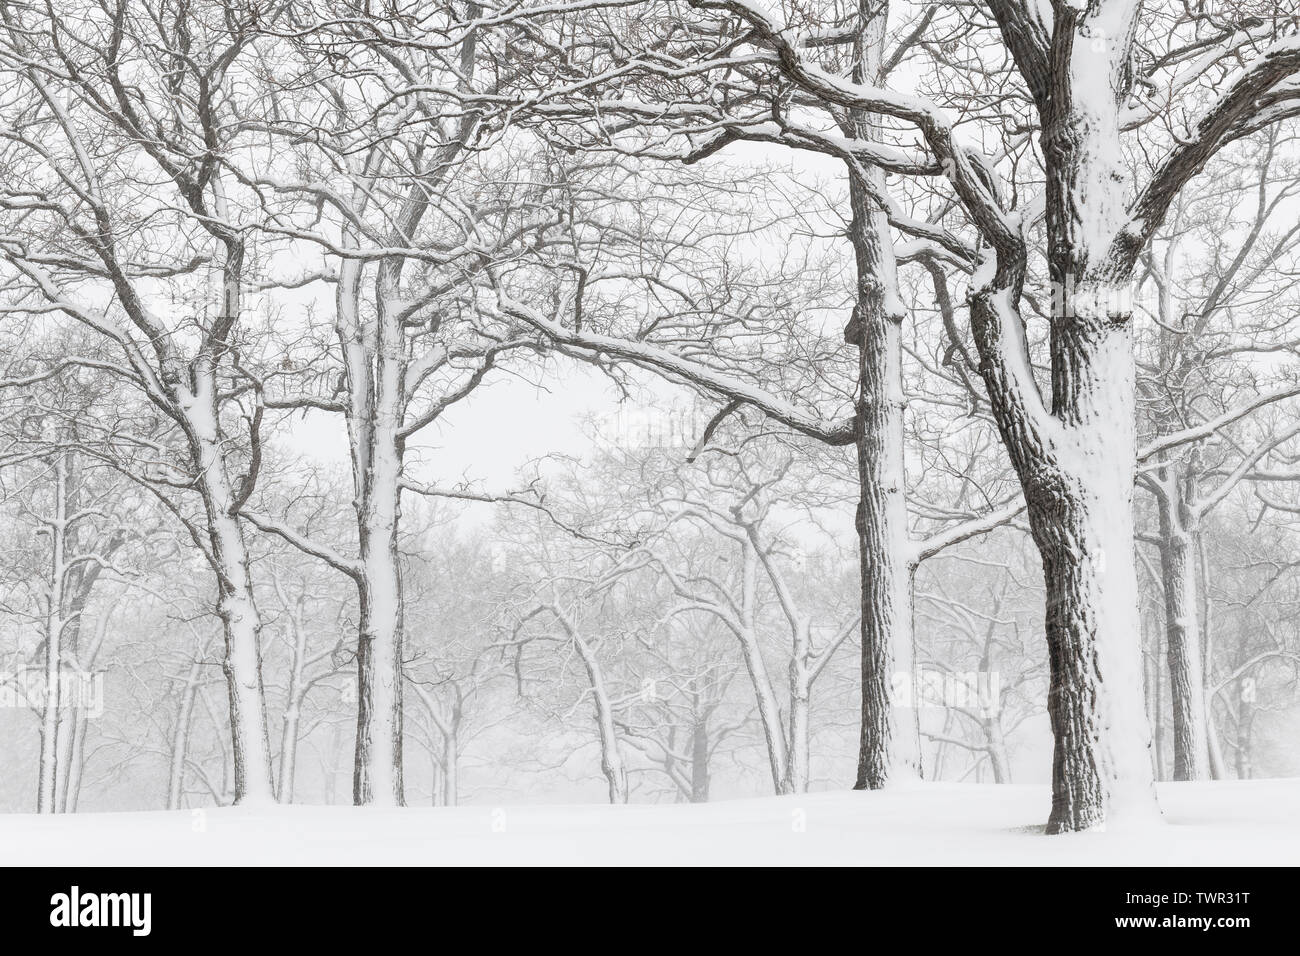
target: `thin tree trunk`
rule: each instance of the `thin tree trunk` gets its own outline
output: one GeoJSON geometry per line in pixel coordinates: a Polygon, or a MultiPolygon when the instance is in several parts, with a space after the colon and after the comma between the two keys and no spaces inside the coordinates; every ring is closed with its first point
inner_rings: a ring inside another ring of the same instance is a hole
{"type": "Polygon", "coordinates": [[[195,660],[190,667],[178,701],[171,740],[167,802],[167,809],[174,810],[181,808],[185,767],[194,706],[201,675],[201,664],[195,660]]]}
{"type": "MultiPolygon", "coordinates": [[[[56,778],[56,813],[70,812],[69,805],[80,782],[81,743],[84,739],[86,720],[80,699],[74,696],[71,700],[63,701],[58,722],[55,772],[56,778]]],[[[85,694],[91,689],[84,683],[94,677],[82,668],[80,660],[80,640],[82,616],[95,576],[81,575],[75,586],[68,618],[65,623],[61,650],[64,659],[72,664],[71,675],[76,679],[78,693],[85,694]]]]}
{"type": "Polygon", "coordinates": [[[442,748],[436,745],[430,740],[429,748],[431,779],[431,805],[437,807],[442,805],[443,797],[442,770],[442,748]]]}
{"type": "Polygon", "coordinates": [[[628,802],[629,792],[626,772],[619,746],[612,704],[605,685],[602,669],[591,646],[574,629],[570,634],[586,670],[593,697],[595,722],[597,727],[601,751],[601,770],[607,781],[610,804],[624,804],[628,802]]]}
{"type": "Polygon", "coordinates": [[[690,784],[691,788],[690,799],[692,803],[708,803],[710,787],[709,759],[710,755],[707,714],[696,712],[691,732],[691,767],[690,784]]]}
{"type": "Polygon", "coordinates": [[[76,743],[79,728],[82,722],[82,716],[79,703],[75,700],[64,701],[58,721],[55,769],[55,813],[67,813],[69,785],[75,757],[76,743]]]}
{"type": "Polygon", "coordinates": [[[1200,619],[1201,630],[1203,690],[1210,778],[1216,780],[1226,779],[1226,769],[1214,706],[1214,693],[1210,686],[1214,648],[1213,605],[1209,584],[1210,568],[1205,535],[1197,535],[1197,563],[1199,570],[1200,619]]]}
{"type": "Polygon", "coordinates": [[[1235,764],[1238,779],[1251,779],[1253,775],[1252,746],[1252,734],[1254,714],[1254,702],[1252,678],[1243,677],[1238,680],[1238,692],[1239,698],[1236,729],[1235,764]]]}
{"type": "Polygon", "coordinates": [[[61,795],[63,802],[62,812],[75,813],[78,807],[83,775],[84,748],[88,722],[82,711],[79,709],[74,712],[70,746],[63,791],[61,795]]]}
{"type": "Polygon", "coordinates": [[[299,734],[302,700],[300,695],[291,689],[291,697],[283,719],[278,787],[279,801],[286,804],[293,803],[296,777],[296,761],[299,742],[299,734]]]}
{"type": "MultiPolygon", "coordinates": [[[[791,679],[792,686],[789,713],[789,743],[785,793],[805,793],[808,787],[810,758],[809,749],[809,711],[810,707],[809,692],[805,681],[800,681],[793,673],[791,679]]],[[[800,666],[792,662],[792,671],[800,666]]]]}
{"type": "Polygon", "coordinates": [[[1207,739],[1209,755],[1211,778],[1215,780],[1222,780],[1227,778],[1226,767],[1222,746],[1214,715],[1212,697],[1207,702],[1207,739]]]}
{"type": "Polygon", "coordinates": [[[55,478],[54,516],[44,523],[50,539],[51,557],[46,589],[45,642],[45,693],[42,705],[42,720],[37,813],[57,813],[57,792],[62,664],[62,643],[64,628],[65,590],[67,581],[66,554],[68,515],[66,460],[64,454],[56,454],[52,460],[55,478]]]}
{"type": "MultiPolygon", "coordinates": [[[[299,742],[302,705],[305,698],[304,678],[307,650],[307,632],[300,614],[300,607],[285,607],[290,619],[293,637],[286,707],[282,722],[278,791],[280,803],[293,803],[296,777],[296,767],[299,742]]],[[[287,597],[277,583],[282,602],[287,597]]]]}
{"type": "Polygon", "coordinates": [[[742,657],[755,696],[760,724],[762,728],[775,794],[786,793],[786,774],[788,763],[786,736],[777,699],[756,637],[748,631],[740,637],[742,657]]]}
{"type": "Polygon", "coordinates": [[[442,806],[458,806],[458,771],[459,733],[460,716],[458,712],[454,712],[448,721],[447,732],[443,734],[442,759],[442,806]]]}
{"type": "Polygon", "coordinates": [[[984,732],[988,743],[987,750],[990,767],[996,784],[1008,784],[1012,783],[1009,757],[1007,751],[1005,738],[999,721],[997,717],[984,718],[984,732]]]}
{"type": "Polygon", "coordinates": [[[1152,727],[1153,747],[1153,771],[1156,780],[1162,780],[1164,771],[1164,725],[1162,708],[1163,702],[1161,691],[1161,671],[1159,665],[1160,637],[1158,628],[1153,624],[1150,639],[1152,645],[1148,651],[1144,649],[1144,686],[1147,703],[1148,719],[1152,727]]]}
{"type": "Polygon", "coordinates": [[[261,621],[253,592],[249,557],[243,531],[236,516],[237,497],[229,479],[217,414],[215,372],[209,368],[194,371],[195,389],[190,401],[177,403],[185,409],[193,455],[206,514],[212,561],[218,580],[217,613],[222,622],[225,645],[222,665],[227,685],[233,757],[234,803],[274,802],[273,777],[261,671],[261,621]]]}
{"type": "Polygon", "coordinates": [[[788,745],[786,761],[785,793],[806,793],[809,781],[810,752],[810,716],[811,676],[808,670],[807,661],[810,635],[806,621],[796,626],[796,637],[788,670],[789,700],[788,727],[788,745]]]}
{"type": "Polygon", "coordinates": [[[755,698],[775,794],[786,793],[788,762],[788,740],[773,683],[760,647],[757,634],[758,606],[757,578],[759,559],[755,545],[751,539],[741,545],[741,620],[735,634],[739,644],[745,669],[755,698]]]}

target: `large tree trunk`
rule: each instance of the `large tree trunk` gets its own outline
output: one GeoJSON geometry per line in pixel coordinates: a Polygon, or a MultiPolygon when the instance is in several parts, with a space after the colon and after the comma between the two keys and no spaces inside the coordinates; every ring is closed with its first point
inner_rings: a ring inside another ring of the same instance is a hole
{"type": "MultiPolygon", "coordinates": [[[[871,189],[884,192],[884,175],[874,168],[850,171],[851,220],[848,233],[854,251],[856,270],[856,302],[846,338],[858,351],[858,390],[855,409],[859,499],[855,522],[859,546],[861,626],[861,719],[856,789],[880,789],[893,776],[920,776],[919,710],[893,699],[892,688],[913,680],[914,660],[911,607],[911,576],[904,460],[904,395],[902,381],[902,326],[904,311],[898,293],[896,266],[886,213],[870,197],[871,189]]],[[[855,82],[875,82],[881,66],[885,24],[882,11],[876,4],[861,5],[862,26],[855,50],[855,82]]],[[[873,135],[869,119],[859,113],[848,123],[849,134],[869,139],[873,135]]]]}
{"type": "MultiPolygon", "coordinates": [[[[1050,659],[1049,715],[1054,734],[1053,797],[1049,833],[1090,829],[1119,816],[1146,816],[1154,812],[1154,791],[1142,684],[1141,633],[1137,594],[1132,507],[1135,452],[1134,432],[1135,400],[1131,332],[1128,322],[1100,312],[1075,314],[1075,328],[1061,336],[1068,344],[1053,357],[1063,366],[1055,403],[1068,424],[1052,443],[1039,446],[1034,456],[1036,468],[1021,471],[1032,532],[1042,556],[1047,594],[1046,628],[1050,659]]],[[[1098,294],[1079,302],[1101,301],[1098,294]]]]}
{"type": "Polygon", "coordinates": [[[1205,690],[1198,622],[1199,608],[1193,539],[1195,528],[1189,527],[1188,510],[1182,491],[1185,482],[1179,481],[1170,490],[1175,500],[1160,496],[1160,517],[1162,581],[1165,603],[1166,647],[1170,679],[1173,725],[1173,779],[1179,781],[1207,779],[1208,775],[1208,752],[1205,690]]]}
{"type": "Polygon", "coordinates": [[[357,690],[356,759],[354,798],[357,804],[402,805],[402,573],[396,540],[398,521],[395,479],[389,483],[386,473],[394,473],[392,463],[376,463],[371,492],[361,520],[360,636],[357,646],[357,690]],[[382,481],[388,488],[375,488],[382,481]]]}
{"type": "Polygon", "coordinates": [[[406,341],[400,314],[395,313],[400,262],[382,263],[376,281],[376,318],[364,322],[359,306],[362,269],[359,263],[344,263],[337,292],[337,330],[343,350],[349,399],[348,422],[360,554],[356,579],[359,593],[358,678],[358,705],[353,786],[355,804],[397,806],[404,804],[402,764],[403,738],[403,683],[402,660],[404,616],[399,543],[401,482],[405,443],[401,431],[405,410],[406,341]]]}
{"type": "Polygon", "coordinates": [[[362,321],[359,309],[361,267],[354,263],[344,264],[337,294],[338,332],[344,355],[349,398],[348,425],[360,554],[356,579],[359,594],[358,671],[358,705],[352,797],[357,805],[401,806],[404,801],[402,770],[403,728],[402,693],[403,598],[398,537],[400,522],[400,485],[404,444],[400,432],[403,409],[405,343],[399,318],[388,311],[384,292],[378,295],[380,315],[370,324],[362,321]]]}
{"type": "Polygon", "coordinates": [[[884,215],[870,200],[862,183],[852,180],[853,219],[850,228],[858,269],[857,303],[849,332],[855,334],[859,361],[859,382],[856,408],[859,493],[856,521],[860,563],[861,651],[861,714],[857,789],[881,789],[892,776],[916,777],[920,775],[918,710],[909,699],[898,703],[892,698],[895,686],[909,686],[915,675],[911,609],[911,573],[905,485],[901,323],[902,315],[895,292],[894,264],[884,215]]]}
{"type": "Polygon", "coordinates": [[[1129,315],[1107,311],[1109,290],[1094,287],[1064,298],[1053,327],[1053,407],[1050,415],[1037,398],[1023,344],[1007,334],[1021,323],[994,282],[972,295],[972,315],[996,418],[1025,495],[1031,531],[1043,562],[1050,671],[1048,710],[1054,737],[1052,809],[1047,830],[1056,833],[1094,828],[1115,819],[1156,816],[1149,732],[1144,703],[1132,508],[1135,455],[1135,383],[1129,315]]]}
{"type": "Polygon", "coordinates": [[[391,445],[375,451],[368,491],[360,519],[361,543],[360,629],[358,652],[359,701],[354,796],[357,804],[401,805],[403,801],[402,764],[402,684],[403,602],[397,536],[399,517],[396,450],[391,445]]]}
{"type": "Polygon", "coordinates": [[[1026,498],[1030,528],[1042,560],[1046,590],[1046,632],[1050,661],[1049,714],[1054,736],[1053,793],[1048,833],[1090,829],[1122,819],[1149,818],[1157,814],[1144,701],[1132,507],[1134,477],[1136,396],[1131,304],[1127,295],[1137,249],[1128,229],[1127,170],[1120,149],[1120,113],[1132,87],[1131,52],[1136,6],[1116,0],[1095,0],[1084,6],[1058,4],[1049,44],[1043,49],[1004,21],[1003,31],[1028,77],[1041,119],[1045,179],[1046,259],[1054,296],[1050,328],[1050,408],[1040,393],[1031,364],[1020,307],[1029,258],[1022,226],[989,209],[988,191],[965,158],[960,156],[953,180],[978,215],[992,250],[972,283],[971,318],[992,409],[1026,498]]]}

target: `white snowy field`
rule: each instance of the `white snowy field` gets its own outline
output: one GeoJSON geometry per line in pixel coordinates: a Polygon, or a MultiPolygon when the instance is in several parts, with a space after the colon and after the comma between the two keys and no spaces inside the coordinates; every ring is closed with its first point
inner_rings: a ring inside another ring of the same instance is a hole
{"type": "Polygon", "coordinates": [[[1116,831],[1045,838],[1041,831],[1050,804],[1045,786],[915,784],[879,793],[836,792],[691,805],[598,805],[375,809],[303,806],[166,812],[105,813],[47,817],[24,814],[0,815],[0,862],[11,865],[222,865],[226,864],[401,865],[611,865],[810,864],[827,865],[1293,865],[1300,861],[1300,779],[1160,785],[1164,822],[1116,831]]]}

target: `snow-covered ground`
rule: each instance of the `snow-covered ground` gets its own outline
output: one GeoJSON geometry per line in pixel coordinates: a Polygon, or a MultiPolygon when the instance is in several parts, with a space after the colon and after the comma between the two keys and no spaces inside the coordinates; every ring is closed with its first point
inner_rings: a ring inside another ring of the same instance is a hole
{"type": "Polygon", "coordinates": [[[54,818],[23,814],[0,815],[0,863],[49,865],[368,864],[732,864],[1051,865],[1055,864],[1292,865],[1300,858],[1300,779],[1160,785],[1165,823],[1120,831],[1046,838],[1041,831],[1049,807],[1046,787],[918,784],[879,793],[839,792],[689,805],[414,808],[383,810],[307,806],[74,815],[54,818]]]}

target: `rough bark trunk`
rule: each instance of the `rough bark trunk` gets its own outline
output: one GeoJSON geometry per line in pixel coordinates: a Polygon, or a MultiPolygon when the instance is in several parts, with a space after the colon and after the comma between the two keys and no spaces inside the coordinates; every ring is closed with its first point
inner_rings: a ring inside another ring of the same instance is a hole
{"type": "Polygon", "coordinates": [[[1149,730],[1144,707],[1132,512],[1136,402],[1131,303],[1126,296],[1137,255],[1126,206],[1128,172],[1119,148],[1121,110],[1132,88],[1131,57],[1136,6],[1114,0],[1097,0],[1086,5],[1057,5],[1049,47],[1041,52],[1013,37],[1021,70],[1032,69],[1045,170],[1046,259],[1054,296],[1050,333],[1050,408],[1040,393],[1030,358],[1020,306],[1029,259],[1024,230],[992,209],[972,168],[960,159],[954,180],[978,215],[993,252],[981,265],[970,296],[972,325],[993,413],[1025,495],[1030,526],[1043,563],[1050,670],[1049,713],[1054,736],[1053,795],[1048,833],[1088,829],[1115,821],[1156,816],[1149,730]]]}
{"type": "Polygon", "coordinates": [[[1111,289],[1092,287],[1063,298],[1052,335],[1053,407],[1049,415],[1034,392],[1023,340],[1011,337],[1021,321],[993,285],[972,296],[972,316],[998,425],[1024,491],[1031,531],[1043,562],[1050,671],[1048,709],[1054,736],[1053,794],[1048,833],[1092,829],[1114,819],[1156,816],[1149,732],[1144,703],[1132,508],[1135,453],[1134,425],[1136,402],[1130,317],[1110,310],[1111,289]]]}
{"type": "Polygon", "coordinates": [[[347,419],[354,485],[354,508],[358,526],[359,560],[355,578],[359,592],[357,728],[354,753],[353,800],[358,805],[400,806],[404,801],[402,770],[403,728],[402,693],[403,597],[398,536],[400,525],[400,486],[404,446],[400,431],[404,410],[405,342],[400,320],[388,307],[397,279],[389,265],[377,283],[377,316],[371,324],[363,321],[360,312],[361,265],[349,262],[342,267],[337,296],[337,331],[343,351],[349,400],[347,419]]]}
{"type": "Polygon", "coordinates": [[[1179,493],[1175,501],[1160,500],[1160,516],[1162,581],[1165,604],[1166,650],[1170,680],[1173,726],[1173,779],[1179,781],[1207,779],[1208,775],[1208,745],[1206,733],[1205,690],[1202,669],[1202,652],[1199,638],[1197,582],[1193,541],[1194,528],[1188,527],[1185,503],[1179,493]]]}
{"type": "Polygon", "coordinates": [[[402,588],[396,536],[395,507],[384,503],[364,519],[361,541],[360,634],[357,643],[357,707],[354,797],[356,804],[402,805],[402,588]]]}
{"type": "Polygon", "coordinates": [[[1044,562],[1048,594],[1047,627],[1051,676],[1049,713],[1054,734],[1053,799],[1049,833],[1090,829],[1127,810],[1140,811],[1151,806],[1151,771],[1141,685],[1138,634],[1139,629],[1132,558],[1132,531],[1127,514],[1116,516],[1113,495],[1101,495],[1086,492],[1045,507],[1042,502],[1030,505],[1044,562]]]}
{"type": "Polygon", "coordinates": [[[358,721],[354,797],[357,804],[401,805],[403,801],[402,766],[402,679],[403,607],[400,564],[397,542],[398,510],[395,466],[377,462],[369,499],[361,520],[361,563],[362,569],[358,658],[358,721]]]}
{"type": "MultiPolygon", "coordinates": [[[[893,700],[893,686],[912,682],[914,666],[909,548],[904,451],[904,394],[902,384],[902,326],[904,311],[899,295],[893,246],[886,213],[870,197],[870,191],[885,192],[884,175],[878,168],[849,169],[851,216],[848,232],[855,256],[856,292],[853,316],[845,337],[858,350],[858,390],[855,409],[859,498],[856,519],[860,566],[861,646],[861,712],[856,789],[880,789],[893,777],[920,777],[921,753],[917,708],[893,700]]],[[[858,7],[859,33],[853,49],[855,83],[877,83],[883,62],[887,8],[863,1],[858,7]]],[[[870,114],[851,110],[845,132],[869,140],[876,134],[870,114]]]]}
{"type": "Polygon", "coordinates": [[[1151,816],[1155,810],[1148,732],[1142,688],[1141,633],[1137,593],[1132,507],[1135,452],[1134,426],[1136,403],[1130,323],[1095,306],[1106,299],[1100,289],[1080,297],[1069,313],[1076,322],[1056,344],[1055,404],[1067,427],[1038,455],[1039,468],[1029,474],[1025,489],[1032,532],[1043,559],[1047,596],[1046,628],[1050,661],[1049,713],[1054,734],[1053,797],[1049,833],[1091,829],[1114,818],[1151,816]]]}
{"type": "Polygon", "coordinates": [[[864,183],[851,179],[853,214],[850,231],[857,263],[857,302],[847,335],[858,345],[858,392],[856,406],[859,499],[855,524],[859,544],[861,628],[861,713],[857,789],[880,789],[892,776],[915,777],[920,776],[920,750],[916,708],[893,700],[893,687],[912,681],[914,653],[911,614],[911,578],[904,461],[904,399],[902,383],[902,312],[897,300],[893,256],[884,215],[869,199],[864,183]]]}

